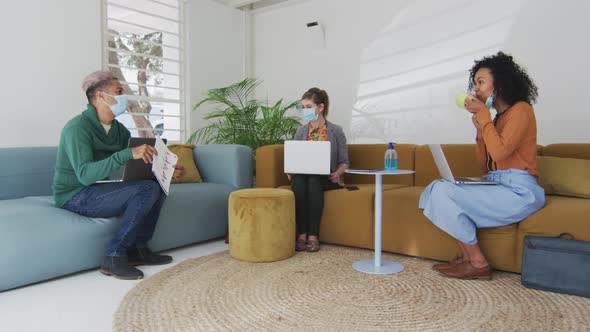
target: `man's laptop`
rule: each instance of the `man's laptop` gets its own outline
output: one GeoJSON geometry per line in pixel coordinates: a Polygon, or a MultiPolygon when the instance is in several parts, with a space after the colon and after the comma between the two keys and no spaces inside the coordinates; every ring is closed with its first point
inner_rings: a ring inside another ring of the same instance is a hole
{"type": "MultiPolygon", "coordinates": [[[[151,179],[156,179],[152,171],[152,163],[144,163],[143,159],[134,159],[127,161],[123,167],[113,173],[108,179],[98,181],[95,183],[107,183],[133,181],[151,179]]],[[[131,137],[128,142],[128,147],[132,148],[146,144],[153,146],[155,146],[156,138],[147,138],[131,137]]],[[[164,143],[166,143],[167,139],[163,139],[164,143]]]]}
{"type": "Polygon", "coordinates": [[[330,173],[331,152],[330,147],[331,146],[329,141],[284,141],[284,172],[287,174],[306,174],[329,175],[330,173]]]}
{"type": "Polygon", "coordinates": [[[440,144],[428,144],[431,151],[440,174],[442,178],[456,184],[467,185],[475,184],[480,185],[493,185],[498,183],[492,181],[486,180],[482,178],[462,177],[453,177],[452,173],[442,149],[440,144]]]}

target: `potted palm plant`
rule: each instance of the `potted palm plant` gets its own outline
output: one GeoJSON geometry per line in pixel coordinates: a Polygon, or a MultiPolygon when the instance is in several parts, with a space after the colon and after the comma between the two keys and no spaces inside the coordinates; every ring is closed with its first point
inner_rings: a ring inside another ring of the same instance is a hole
{"type": "Polygon", "coordinates": [[[261,81],[256,79],[249,78],[226,87],[212,89],[207,92],[204,99],[200,101],[194,106],[193,111],[198,109],[202,104],[211,104],[215,106],[215,110],[207,114],[203,118],[210,121],[210,123],[192,133],[188,140],[192,144],[198,143],[239,144],[251,147],[254,151],[259,147],[274,144],[282,144],[285,140],[293,137],[297,128],[301,125],[299,118],[287,115],[287,111],[296,107],[300,101],[284,103],[283,98],[272,104],[254,99],[250,97],[256,88],[260,85],[261,81]]]}

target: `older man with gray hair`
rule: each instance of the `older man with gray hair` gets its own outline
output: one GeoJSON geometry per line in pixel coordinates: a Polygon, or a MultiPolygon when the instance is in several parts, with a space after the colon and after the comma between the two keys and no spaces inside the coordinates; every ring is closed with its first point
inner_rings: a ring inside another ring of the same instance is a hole
{"type": "MultiPolygon", "coordinates": [[[[87,109],[69,121],[62,130],[57,155],[55,174],[52,187],[57,206],[82,215],[95,218],[105,218],[121,216],[121,224],[115,236],[111,240],[100,267],[100,272],[122,279],[142,279],[144,274],[134,266],[167,264],[172,261],[172,256],[152,254],[147,245],[154,232],[164,198],[158,183],[153,180],[96,184],[97,181],[105,179],[131,159],[142,159],[147,163],[151,163],[156,152],[152,146],[144,145],[133,148],[128,148],[130,132],[114,118],[126,111],[128,100],[119,81],[110,71],[100,70],[89,75],[83,80],[82,87],[88,100],[87,109]]],[[[184,176],[184,169],[176,166],[174,177],[184,176]]]]}

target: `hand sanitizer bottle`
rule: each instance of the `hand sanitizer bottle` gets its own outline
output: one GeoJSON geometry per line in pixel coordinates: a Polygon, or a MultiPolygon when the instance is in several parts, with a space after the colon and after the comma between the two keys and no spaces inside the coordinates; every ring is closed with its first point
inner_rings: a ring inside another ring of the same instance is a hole
{"type": "Polygon", "coordinates": [[[386,171],[393,171],[398,169],[398,156],[396,151],[394,148],[394,143],[390,142],[388,148],[385,153],[384,162],[384,167],[386,171]]]}

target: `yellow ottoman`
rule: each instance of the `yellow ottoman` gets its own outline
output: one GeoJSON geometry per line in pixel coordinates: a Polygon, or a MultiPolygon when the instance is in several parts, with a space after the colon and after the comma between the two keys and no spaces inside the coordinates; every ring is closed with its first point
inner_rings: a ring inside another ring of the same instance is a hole
{"type": "Polygon", "coordinates": [[[289,190],[265,188],[245,189],[232,192],[229,198],[229,239],[230,255],[239,260],[251,262],[271,262],[286,259],[294,255],[296,225],[295,224],[295,202],[293,193],[289,190]]]}

